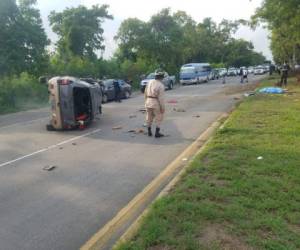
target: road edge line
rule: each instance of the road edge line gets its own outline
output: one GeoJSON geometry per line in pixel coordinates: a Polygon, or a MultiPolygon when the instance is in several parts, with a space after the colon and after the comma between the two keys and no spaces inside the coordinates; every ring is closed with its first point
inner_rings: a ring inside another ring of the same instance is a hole
{"type": "MultiPolygon", "coordinates": [[[[167,178],[171,176],[175,171],[180,169],[179,173],[175,176],[151,202],[150,204],[163,194],[170,186],[171,183],[175,185],[175,181],[180,179],[180,175],[186,168],[189,164],[190,160],[194,157],[196,153],[203,149],[212,135],[222,123],[222,119],[228,118],[230,112],[225,112],[220,115],[207,129],[174,160],[153,180],[139,193],[108,222],[97,232],[82,246],[81,245],[80,250],[85,250],[102,249],[109,241],[118,229],[131,219],[133,219],[134,214],[146,204],[154,193],[156,192],[167,178]],[[190,159],[183,164],[182,158],[190,159]]],[[[116,243],[116,245],[124,241],[122,240],[131,238],[139,227],[142,216],[148,211],[147,207],[138,218],[134,220],[134,221],[116,243]]]]}

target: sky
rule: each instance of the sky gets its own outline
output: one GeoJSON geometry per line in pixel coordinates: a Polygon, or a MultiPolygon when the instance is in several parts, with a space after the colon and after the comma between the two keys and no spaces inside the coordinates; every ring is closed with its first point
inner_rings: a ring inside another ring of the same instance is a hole
{"type": "MultiPolygon", "coordinates": [[[[225,19],[231,20],[244,19],[248,20],[255,11],[256,8],[260,6],[262,0],[184,0],[151,0],[147,1],[139,0],[68,0],[38,0],[38,8],[40,9],[46,31],[49,37],[54,44],[57,39],[56,35],[50,29],[47,17],[52,10],[59,12],[68,7],[75,7],[81,4],[90,7],[97,4],[101,5],[104,4],[109,4],[109,13],[114,16],[114,20],[105,21],[103,26],[106,49],[104,55],[105,59],[111,57],[117,46],[113,39],[117,32],[119,27],[123,20],[134,17],[138,18],[144,21],[148,21],[152,15],[158,13],[161,9],[170,7],[172,11],[182,10],[191,16],[195,21],[200,22],[207,17],[211,17],[214,21],[219,22],[225,19]]],[[[245,27],[241,27],[235,35],[236,38],[244,38],[245,40],[252,41],[256,51],[261,52],[269,59],[273,58],[269,48],[270,42],[268,38],[269,32],[261,27],[253,31],[249,28],[245,27]]]]}

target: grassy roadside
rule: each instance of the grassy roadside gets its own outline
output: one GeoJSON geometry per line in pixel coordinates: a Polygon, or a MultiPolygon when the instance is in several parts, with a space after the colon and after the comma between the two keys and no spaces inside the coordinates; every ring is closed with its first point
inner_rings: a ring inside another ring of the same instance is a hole
{"type": "MultiPolygon", "coordinates": [[[[135,238],[119,247],[118,250],[137,249],[167,250],[174,249],[300,249],[300,99],[300,88],[293,79],[293,84],[288,86],[292,94],[280,95],[258,95],[247,98],[232,115],[223,128],[218,131],[204,152],[197,156],[191,164],[183,178],[172,191],[169,195],[155,202],[135,238]]],[[[275,83],[276,79],[266,81],[261,85],[270,85],[275,83]]]]}

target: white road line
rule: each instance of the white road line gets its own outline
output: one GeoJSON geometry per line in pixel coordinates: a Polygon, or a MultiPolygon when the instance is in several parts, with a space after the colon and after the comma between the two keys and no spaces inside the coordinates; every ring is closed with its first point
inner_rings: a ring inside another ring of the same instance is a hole
{"type": "Polygon", "coordinates": [[[52,145],[34,152],[23,156],[7,162],[0,164],[0,168],[11,164],[19,161],[30,157],[44,152],[55,148],[68,143],[82,138],[90,135],[95,134],[101,131],[101,129],[97,129],[97,130],[92,131],[88,133],[75,137],[61,142],[57,144],[52,145]]]}
{"type": "Polygon", "coordinates": [[[35,122],[46,120],[47,119],[51,119],[48,116],[47,117],[36,119],[24,122],[15,123],[10,125],[4,126],[0,126],[0,129],[4,129],[17,126],[22,125],[29,125],[35,122]]]}

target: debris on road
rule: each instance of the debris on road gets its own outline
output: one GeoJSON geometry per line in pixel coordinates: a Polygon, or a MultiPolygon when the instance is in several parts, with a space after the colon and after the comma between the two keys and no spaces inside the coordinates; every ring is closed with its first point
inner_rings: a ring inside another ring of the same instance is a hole
{"type": "Polygon", "coordinates": [[[75,146],[78,144],[74,142],[71,144],[75,146]]]}
{"type": "Polygon", "coordinates": [[[195,115],[192,117],[199,118],[200,118],[200,115],[195,115]]]}
{"type": "Polygon", "coordinates": [[[61,150],[64,148],[62,147],[58,148],[61,150]]]}
{"type": "Polygon", "coordinates": [[[170,104],[174,104],[178,103],[178,101],[173,99],[166,102],[170,104]]]}
{"type": "Polygon", "coordinates": [[[180,112],[186,112],[186,110],[178,108],[173,108],[173,111],[180,112]]]}
{"type": "Polygon", "coordinates": [[[246,97],[247,97],[255,95],[255,92],[248,92],[243,95],[246,97]]]}
{"type": "Polygon", "coordinates": [[[51,171],[55,169],[56,167],[57,169],[57,167],[53,165],[48,165],[50,166],[46,166],[42,169],[46,171],[51,171]]]}
{"type": "Polygon", "coordinates": [[[113,130],[118,130],[122,129],[122,126],[116,126],[111,129],[113,130]]]}
{"type": "Polygon", "coordinates": [[[139,129],[132,129],[127,131],[128,133],[141,134],[145,134],[145,130],[141,128],[139,129]]]}
{"type": "Polygon", "coordinates": [[[236,97],[232,98],[235,100],[240,100],[242,98],[236,97]]]}
{"type": "Polygon", "coordinates": [[[130,119],[138,117],[135,115],[130,115],[129,117],[130,119]]]}

